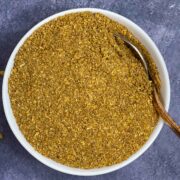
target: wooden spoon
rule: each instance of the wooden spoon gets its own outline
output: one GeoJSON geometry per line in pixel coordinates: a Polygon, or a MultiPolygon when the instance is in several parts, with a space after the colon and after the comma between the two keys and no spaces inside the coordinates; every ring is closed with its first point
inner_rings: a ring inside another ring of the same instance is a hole
{"type": "MultiPolygon", "coordinates": [[[[155,86],[154,85],[153,93],[155,104],[156,111],[157,111],[162,118],[177,135],[179,138],[180,136],[180,127],[167,112],[164,107],[163,105],[160,97],[155,86]]],[[[133,44],[123,35],[119,33],[117,33],[113,35],[117,38],[119,38],[124,41],[126,45],[132,49],[138,56],[140,58],[138,58],[141,62],[145,69],[149,79],[152,80],[152,78],[150,74],[150,70],[149,70],[147,61],[145,59],[138,48],[133,44]]]]}

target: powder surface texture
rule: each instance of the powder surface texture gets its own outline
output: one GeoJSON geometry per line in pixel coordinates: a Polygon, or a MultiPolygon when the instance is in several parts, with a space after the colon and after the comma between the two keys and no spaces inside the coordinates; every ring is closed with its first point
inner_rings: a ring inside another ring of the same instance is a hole
{"type": "Polygon", "coordinates": [[[153,105],[152,90],[152,82],[148,80],[146,73],[142,65],[129,48],[120,40],[117,41],[114,37],[114,33],[119,32],[125,35],[135,44],[140,48],[149,63],[155,84],[159,87],[160,85],[157,71],[152,59],[145,48],[132,34],[127,28],[101,14],[97,13],[84,12],[80,13],[71,14],[60,17],[47,23],[34,32],[25,42],[20,49],[16,57],[14,66],[9,79],[9,94],[13,112],[20,129],[29,143],[40,153],[49,158],[68,166],[88,169],[113,165],[124,161],[141,148],[148,139],[153,130],[156,125],[158,117],[153,105]]]}

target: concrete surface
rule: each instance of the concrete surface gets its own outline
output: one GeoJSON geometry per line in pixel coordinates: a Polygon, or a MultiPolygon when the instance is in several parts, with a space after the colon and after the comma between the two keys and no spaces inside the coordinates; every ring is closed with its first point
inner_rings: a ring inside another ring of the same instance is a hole
{"type": "MultiPolygon", "coordinates": [[[[72,8],[83,7],[93,7],[107,9],[116,12],[129,18],[143,28],[151,37],[156,43],[165,59],[169,72],[171,84],[171,98],[170,113],[180,124],[180,29],[180,0],[120,0],[122,1],[114,0],[49,0],[0,0],[0,68],[4,69],[11,53],[13,49],[22,36],[34,25],[41,20],[57,12],[72,8]]],[[[170,130],[167,126],[164,126],[162,131],[153,145],[137,160],[128,166],[109,174],[93,177],[80,177],[68,175],[52,170],[39,162],[34,158],[21,146],[12,133],[7,123],[3,110],[2,103],[0,103],[0,131],[4,132],[5,136],[4,140],[0,142],[0,179],[3,180],[42,180],[54,180],[58,179],[67,180],[108,180],[112,179],[131,180],[180,180],[180,141],[170,130]]]]}

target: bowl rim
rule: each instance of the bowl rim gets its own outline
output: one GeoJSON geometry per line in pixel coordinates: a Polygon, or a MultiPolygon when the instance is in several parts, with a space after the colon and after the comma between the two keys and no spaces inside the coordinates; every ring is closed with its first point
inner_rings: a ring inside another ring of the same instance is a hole
{"type": "Polygon", "coordinates": [[[19,129],[12,111],[8,91],[8,79],[10,75],[14,62],[15,57],[19,49],[29,36],[42,25],[60,16],[64,16],[66,14],[86,11],[102,13],[104,15],[113,17],[126,24],[125,27],[128,23],[128,29],[132,28],[136,29],[137,33],[140,33],[143,38],[145,39],[147,44],[149,44],[152,49],[157,56],[161,67],[163,71],[163,76],[165,80],[165,87],[166,91],[164,99],[165,109],[168,110],[170,102],[170,85],[168,72],[163,58],[159,50],[155,44],[151,39],[146,33],[146,32],[133,22],[127,18],[123,16],[108,10],[101,9],[95,8],[79,8],[75,9],[71,9],[57,13],[46,18],[38,23],[29,30],[20,40],[13,51],[8,61],[5,71],[3,80],[2,91],[2,96],[4,111],[9,125],[13,133],[22,146],[34,157],[42,163],[51,168],[61,172],[73,175],[85,176],[89,176],[105,174],[114,171],[123,167],[129,164],[142,155],[151,145],[155,140],[160,132],[163,126],[163,122],[161,118],[159,120],[153,132],[150,137],[144,145],[135,153],[126,160],[118,164],[106,167],[94,169],[82,169],[69,167],[56,162],[42,155],[33,149],[33,147],[27,141],[19,129]]]}

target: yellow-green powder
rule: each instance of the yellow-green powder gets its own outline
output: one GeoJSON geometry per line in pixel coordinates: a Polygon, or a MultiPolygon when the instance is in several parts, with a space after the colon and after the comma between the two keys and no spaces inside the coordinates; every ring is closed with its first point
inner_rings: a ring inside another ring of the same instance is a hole
{"type": "Polygon", "coordinates": [[[40,153],[56,161],[69,166],[83,168],[94,168],[112,165],[124,161],[137,151],[146,142],[156,125],[158,116],[153,105],[152,90],[152,82],[149,81],[144,69],[140,62],[136,58],[129,48],[121,41],[117,42],[114,38],[113,33],[119,32],[125,35],[140,48],[149,62],[156,85],[159,86],[158,74],[154,64],[148,53],[138,40],[123,26],[99,13],[82,12],[63,16],[47,23],[34,32],[26,41],[20,49],[16,57],[14,66],[9,79],[9,93],[13,112],[20,129],[29,143],[40,153]]]}

